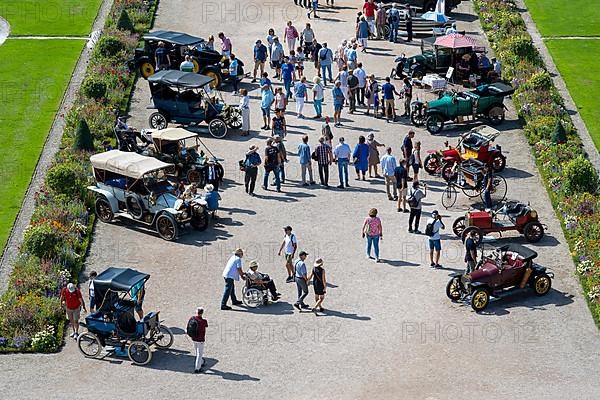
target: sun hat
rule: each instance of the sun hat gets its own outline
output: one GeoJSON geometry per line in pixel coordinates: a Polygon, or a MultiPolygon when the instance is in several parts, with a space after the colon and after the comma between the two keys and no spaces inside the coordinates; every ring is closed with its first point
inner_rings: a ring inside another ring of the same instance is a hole
{"type": "Polygon", "coordinates": [[[76,288],[74,284],[72,283],[68,283],[67,288],[70,293],[74,293],[76,290],[76,288]]]}
{"type": "Polygon", "coordinates": [[[234,250],[234,254],[236,255],[241,254],[243,254],[243,250],[240,248],[238,248],[234,250]]]}
{"type": "Polygon", "coordinates": [[[368,136],[369,139],[373,139],[374,138],[374,134],[372,133],[371,132],[368,136]]]}
{"type": "Polygon", "coordinates": [[[259,148],[255,145],[251,145],[249,148],[250,151],[255,151],[259,148]]]}
{"type": "Polygon", "coordinates": [[[289,226],[286,226],[281,229],[286,230],[292,231],[293,230],[291,226],[287,225],[289,226]]]}
{"type": "Polygon", "coordinates": [[[313,265],[314,267],[318,267],[323,265],[323,261],[320,257],[319,259],[317,259],[313,265]]]}
{"type": "Polygon", "coordinates": [[[250,268],[258,268],[258,262],[255,260],[254,260],[250,262],[249,267],[250,268]]]}
{"type": "Polygon", "coordinates": [[[212,184],[208,184],[205,186],[205,190],[208,191],[212,191],[214,190],[214,186],[212,184]]]}

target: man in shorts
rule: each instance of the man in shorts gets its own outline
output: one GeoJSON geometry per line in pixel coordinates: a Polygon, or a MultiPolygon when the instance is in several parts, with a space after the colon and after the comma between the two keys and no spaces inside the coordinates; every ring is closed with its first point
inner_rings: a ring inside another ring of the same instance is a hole
{"type": "Polygon", "coordinates": [[[428,219],[427,224],[432,226],[432,234],[429,238],[430,258],[431,264],[429,265],[433,268],[440,268],[441,266],[439,262],[441,250],[441,242],[440,229],[445,229],[445,226],[442,221],[442,218],[437,211],[434,210],[431,215],[431,218],[428,219]]]}
{"type": "Polygon", "coordinates": [[[282,242],[278,253],[280,257],[283,251],[286,264],[285,264],[288,274],[286,281],[286,283],[290,283],[294,281],[293,261],[295,253],[297,249],[297,241],[296,237],[292,232],[292,226],[287,226],[283,228],[284,230],[284,238],[282,242]]]}
{"type": "Polygon", "coordinates": [[[382,89],[383,93],[385,115],[388,123],[390,120],[390,113],[394,122],[396,119],[395,107],[394,94],[399,95],[394,86],[390,81],[390,77],[385,77],[386,83],[382,85],[382,89]]]}
{"type": "Polygon", "coordinates": [[[261,89],[261,108],[263,119],[264,124],[261,129],[266,130],[270,129],[271,122],[270,113],[270,108],[274,101],[274,96],[270,85],[265,83],[261,89]]]}
{"type": "Polygon", "coordinates": [[[264,72],[264,66],[267,59],[267,46],[263,45],[261,40],[257,40],[253,51],[254,55],[254,61],[253,78],[252,83],[256,82],[257,73],[260,68],[261,77],[264,72]]]}
{"type": "Polygon", "coordinates": [[[67,317],[70,322],[73,332],[70,337],[77,339],[79,326],[80,310],[82,307],[85,313],[87,310],[80,291],[73,283],[68,283],[67,287],[66,287],[61,290],[60,301],[61,306],[65,307],[66,311],[67,317]]]}

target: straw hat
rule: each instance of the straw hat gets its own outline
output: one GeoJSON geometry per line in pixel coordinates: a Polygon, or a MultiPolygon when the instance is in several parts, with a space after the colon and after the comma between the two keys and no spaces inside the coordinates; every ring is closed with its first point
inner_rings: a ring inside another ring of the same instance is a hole
{"type": "Polygon", "coordinates": [[[313,266],[315,267],[319,267],[323,265],[323,260],[320,258],[315,261],[313,266]]]}

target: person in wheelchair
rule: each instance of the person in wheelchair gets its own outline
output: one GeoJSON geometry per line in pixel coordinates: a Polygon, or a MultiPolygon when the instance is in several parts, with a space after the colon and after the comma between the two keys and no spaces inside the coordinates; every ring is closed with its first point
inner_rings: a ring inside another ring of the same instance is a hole
{"type": "Polygon", "coordinates": [[[259,289],[268,289],[272,296],[272,300],[275,301],[279,299],[280,293],[276,292],[276,287],[274,282],[269,276],[269,275],[258,272],[258,263],[256,260],[252,260],[249,266],[249,270],[245,273],[248,280],[248,287],[255,287],[259,289]]]}

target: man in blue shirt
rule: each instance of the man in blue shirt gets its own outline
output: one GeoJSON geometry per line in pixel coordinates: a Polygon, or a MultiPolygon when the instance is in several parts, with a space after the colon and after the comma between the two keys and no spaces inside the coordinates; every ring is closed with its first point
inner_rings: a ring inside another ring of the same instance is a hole
{"type": "Polygon", "coordinates": [[[325,87],[327,84],[327,78],[326,71],[328,74],[329,80],[333,82],[332,72],[333,54],[332,50],[327,47],[328,45],[325,41],[318,53],[318,60],[321,67],[323,83],[325,87]]]}
{"type": "Polygon", "coordinates": [[[234,90],[234,94],[238,94],[238,61],[233,53],[230,56],[229,72],[230,78],[232,82],[234,90]]]}
{"type": "Polygon", "coordinates": [[[394,122],[396,119],[394,94],[399,95],[395,88],[393,84],[390,83],[390,78],[386,76],[386,83],[382,85],[383,99],[384,99],[385,115],[388,123],[390,119],[390,114],[392,115],[394,122]]]}
{"type": "Polygon", "coordinates": [[[265,83],[262,87],[261,92],[261,111],[262,111],[264,126],[260,129],[266,130],[270,129],[271,122],[270,113],[270,108],[274,100],[274,95],[269,84],[265,83]]]}
{"type": "Polygon", "coordinates": [[[392,155],[392,151],[391,147],[387,147],[386,154],[382,157],[380,162],[385,181],[386,187],[386,191],[389,200],[397,200],[397,192],[395,182],[395,171],[397,164],[395,157],[392,155]],[[393,195],[390,191],[390,187],[392,187],[393,195]]]}
{"type": "Polygon", "coordinates": [[[299,162],[301,166],[302,186],[308,186],[309,184],[306,180],[306,175],[307,169],[309,174],[309,180],[310,184],[314,184],[312,167],[311,158],[311,152],[310,147],[308,143],[309,138],[308,135],[304,135],[302,139],[302,143],[298,145],[298,150],[299,162]]]}
{"type": "Polygon", "coordinates": [[[232,305],[241,305],[242,301],[237,300],[235,293],[234,281],[239,281],[241,276],[241,278],[245,279],[245,275],[242,264],[243,250],[239,248],[234,251],[234,255],[229,259],[222,273],[225,283],[224,291],[221,303],[221,310],[232,310],[227,304],[227,299],[231,297],[232,305]]]}
{"type": "Polygon", "coordinates": [[[288,57],[284,57],[284,63],[281,69],[282,73],[282,78],[286,92],[286,98],[292,98],[292,92],[291,87],[293,79],[294,66],[288,57]]]}
{"type": "Polygon", "coordinates": [[[205,193],[204,199],[207,203],[207,207],[208,211],[214,211],[218,210],[219,204],[219,200],[221,200],[219,193],[214,190],[214,186],[211,184],[207,184],[205,187],[206,195],[205,193]]]}
{"type": "Polygon", "coordinates": [[[302,250],[299,254],[299,258],[294,265],[294,275],[297,287],[298,295],[297,301],[293,306],[299,310],[309,308],[309,306],[303,302],[309,292],[308,287],[308,283],[307,268],[305,262],[308,253],[302,250]]]}
{"type": "Polygon", "coordinates": [[[332,92],[333,101],[334,105],[334,126],[337,127],[341,126],[341,113],[345,99],[344,93],[341,87],[341,83],[339,80],[335,82],[335,86],[332,92]]]}
{"type": "Polygon", "coordinates": [[[388,24],[390,29],[389,38],[389,42],[396,42],[398,33],[398,29],[400,21],[400,13],[397,7],[396,3],[393,3],[391,8],[388,13],[388,24]]]}
{"type": "Polygon", "coordinates": [[[408,213],[409,211],[406,204],[406,198],[408,187],[408,176],[406,168],[406,160],[402,159],[398,165],[395,169],[394,173],[397,191],[398,191],[398,197],[397,212],[403,212],[408,213]]]}
{"type": "Polygon", "coordinates": [[[262,44],[261,40],[257,40],[254,47],[254,63],[253,78],[252,83],[255,83],[258,69],[260,68],[261,77],[264,72],[264,67],[267,57],[267,47],[262,44]]]}
{"type": "Polygon", "coordinates": [[[155,60],[157,72],[159,70],[169,69],[171,64],[169,55],[164,42],[158,42],[158,46],[155,52],[155,60]]]}

